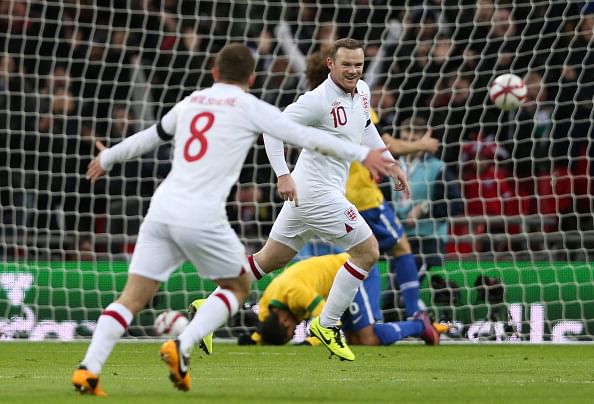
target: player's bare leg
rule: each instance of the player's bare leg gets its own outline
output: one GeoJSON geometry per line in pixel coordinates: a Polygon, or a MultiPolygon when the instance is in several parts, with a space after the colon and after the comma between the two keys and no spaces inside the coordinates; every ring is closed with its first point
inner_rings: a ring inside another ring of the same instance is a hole
{"type": "Polygon", "coordinates": [[[129,274],[127,282],[122,293],[115,302],[123,305],[126,307],[135,315],[147,305],[157,292],[159,288],[160,282],[155,280],[144,277],[140,275],[133,274],[129,274]]]}
{"type": "Polygon", "coordinates": [[[159,282],[139,275],[129,274],[125,288],[119,298],[114,302],[107,306],[99,318],[91,343],[83,360],[72,376],[72,383],[76,390],[82,394],[87,394],[101,396],[107,395],[99,385],[99,376],[105,362],[119,339],[123,335],[133,318],[150,300],[158,290],[159,282]]]}
{"type": "Polygon", "coordinates": [[[360,329],[361,330],[345,332],[346,339],[350,345],[358,345],[375,346],[380,345],[380,341],[374,331],[374,325],[369,325],[360,329]]]}
{"type": "Polygon", "coordinates": [[[249,257],[250,264],[252,272],[256,279],[259,279],[266,274],[284,267],[294,258],[297,253],[298,252],[286,245],[270,238],[269,238],[263,247],[256,253],[249,257]]]}
{"type": "Polygon", "coordinates": [[[379,258],[379,248],[378,243],[375,236],[371,236],[364,241],[356,245],[347,251],[351,257],[349,261],[358,266],[366,270],[364,271],[369,271],[379,258]]]}

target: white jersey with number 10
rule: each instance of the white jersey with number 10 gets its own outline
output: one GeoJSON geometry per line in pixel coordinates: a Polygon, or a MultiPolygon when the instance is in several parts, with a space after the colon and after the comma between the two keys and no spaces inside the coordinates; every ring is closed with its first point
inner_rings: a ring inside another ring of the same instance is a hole
{"type": "MultiPolygon", "coordinates": [[[[370,120],[370,89],[361,79],[357,84],[356,92],[351,94],[338,87],[330,77],[315,89],[304,94],[295,102],[285,109],[284,114],[297,123],[322,130],[334,139],[340,139],[357,145],[361,144],[374,148],[386,147],[377,130],[370,120]]],[[[292,176],[296,182],[300,204],[327,204],[336,198],[343,199],[351,160],[344,156],[324,156],[314,150],[303,150],[298,159],[292,176]]],[[[282,143],[266,136],[265,139],[267,155],[277,176],[288,174],[289,170],[285,160],[282,143]]],[[[387,150],[384,155],[388,159],[393,159],[387,150]]]]}

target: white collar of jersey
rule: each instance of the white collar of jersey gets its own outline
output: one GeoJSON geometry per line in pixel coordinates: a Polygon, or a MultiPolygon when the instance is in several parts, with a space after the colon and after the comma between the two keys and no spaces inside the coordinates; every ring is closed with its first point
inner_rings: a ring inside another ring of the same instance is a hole
{"type": "MultiPolygon", "coordinates": [[[[343,89],[336,84],[331,77],[329,73],[326,81],[328,85],[337,93],[341,95],[351,95],[351,93],[348,93],[343,89]]],[[[357,85],[355,89],[355,94],[358,94],[358,88],[359,82],[357,82],[357,85]]]]}
{"type": "Polygon", "coordinates": [[[234,89],[238,91],[244,92],[242,88],[239,86],[238,85],[221,82],[216,82],[211,86],[214,88],[221,88],[234,89]]]}

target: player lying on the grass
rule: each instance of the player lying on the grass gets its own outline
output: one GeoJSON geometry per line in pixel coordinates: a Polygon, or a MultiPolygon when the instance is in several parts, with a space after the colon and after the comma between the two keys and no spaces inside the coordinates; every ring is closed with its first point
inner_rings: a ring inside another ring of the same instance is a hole
{"type": "Polygon", "coordinates": [[[228,222],[224,205],[230,190],[237,180],[247,154],[261,132],[265,132],[291,143],[348,161],[359,159],[380,175],[392,173],[393,161],[382,156],[385,149],[375,149],[341,140],[317,129],[302,126],[290,120],[276,108],[246,92],[255,79],[255,62],[249,49],[243,45],[233,44],[224,47],[216,57],[212,73],[215,83],[212,87],[194,92],[176,105],[156,124],[126,139],[108,150],[98,141],[96,146],[102,151],[89,165],[87,176],[93,183],[115,164],[142,155],[166,141],[175,141],[172,169],[153,196],[150,208],[140,229],[137,244],[130,264],[127,282],[121,295],[100,316],[86,355],[72,377],[72,383],[78,392],[96,395],[106,395],[99,383],[99,375],[106,360],[134,317],[153,297],[162,282],[166,281],[174,270],[186,261],[190,261],[202,277],[214,281],[220,286],[204,303],[182,334],[175,340],[166,341],[160,348],[160,353],[169,370],[171,380],[176,388],[185,391],[190,389],[189,357],[194,347],[214,330],[222,325],[234,314],[249,292],[251,281],[245,270],[249,267],[244,248],[228,222]]]}
{"type": "MultiPolygon", "coordinates": [[[[304,320],[309,320],[319,315],[323,308],[334,278],[340,268],[350,256],[346,253],[309,258],[294,264],[272,280],[258,302],[258,318],[260,323],[256,332],[238,339],[240,344],[262,344],[281,345],[287,343],[293,338],[296,326],[304,320]]],[[[349,344],[358,345],[390,345],[409,336],[420,336],[428,345],[437,345],[439,341],[439,333],[447,330],[447,326],[432,324],[424,319],[386,323],[381,322],[382,316],[380,306],[381,283],[378,271],[373,269],[357,293],[353,302],[342,317],[342,328],[349,344]]],[[[307,338],[310,344],[319,344],[317,338],[307,338]]],[[[201,300],[197,300],[191,305],[200,304],[201,300]]]]}

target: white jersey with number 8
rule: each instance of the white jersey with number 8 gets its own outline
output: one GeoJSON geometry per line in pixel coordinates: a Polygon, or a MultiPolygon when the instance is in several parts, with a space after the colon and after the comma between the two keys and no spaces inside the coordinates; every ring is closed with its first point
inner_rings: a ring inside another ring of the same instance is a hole
{"type": "Polygon", "coordinates": [[[207,228],[215,224],[227,222],[225,203],[231,188],[237,180],[246,156],[259,134],[263,132],[295,144],[352,160],[364,160],[369,148],[342,142],[321,132],[298,125],[286,117],[276,108],[245,92],[237,86],[218,83],[209,88],[194,92],[179,103],[162,118],[159,128],[160,135],[173,135],[174,148],[171,172],[154,194],[146,220],[196,228],[207,228]]]}

